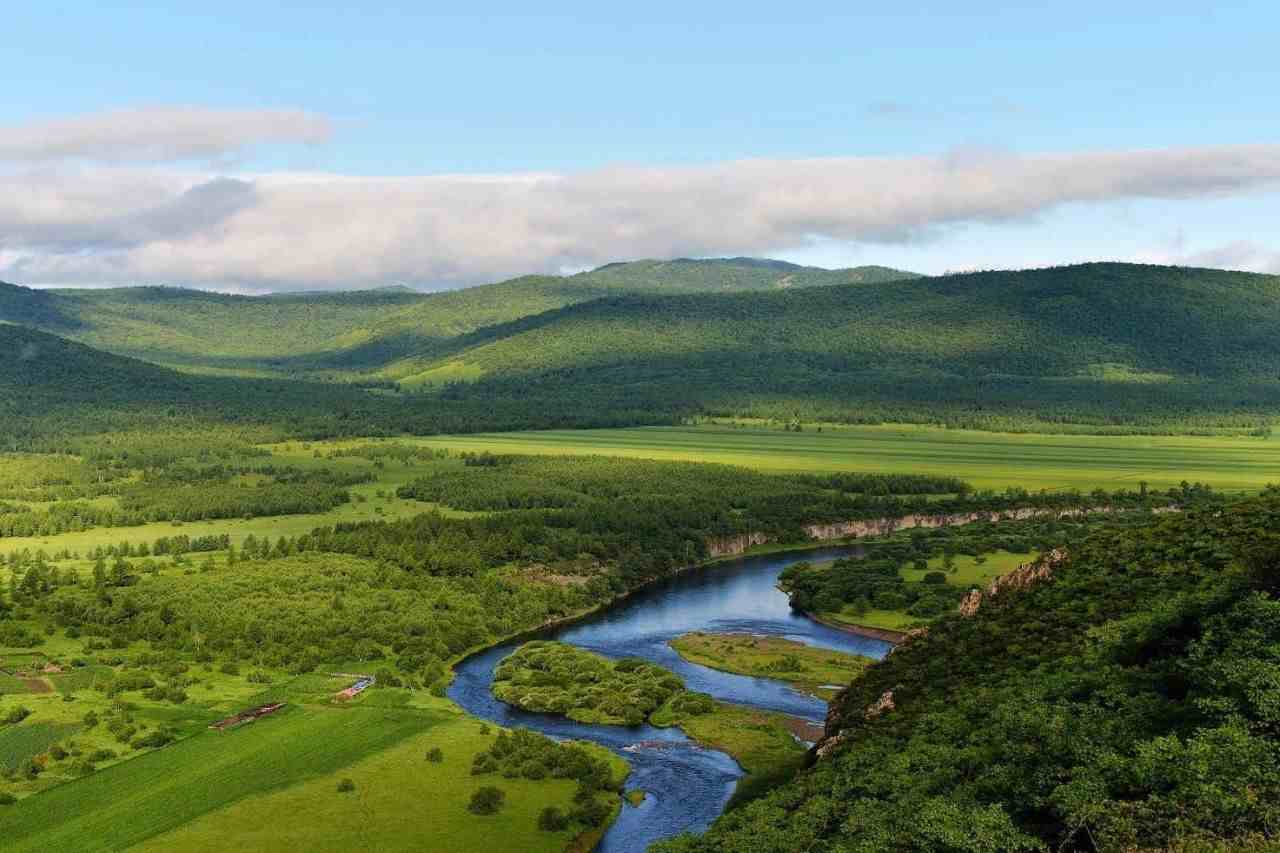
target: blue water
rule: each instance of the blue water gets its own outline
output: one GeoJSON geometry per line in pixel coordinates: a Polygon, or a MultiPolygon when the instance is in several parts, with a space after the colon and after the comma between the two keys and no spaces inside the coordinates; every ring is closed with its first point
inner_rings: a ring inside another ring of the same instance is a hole
{"type": "MultiPolygon", "coordinates": [[[[689,631],[737,632],[779,636],[816,646],[881,658],[889,651],[889,644],[831,629],[792,611],[785,595],[776,588],[778,574],[788,565],[803,560],[819,560],[861,553],[857,546],[744,558],[684,573],[646,589],[592,618],[547,632],[546,636],[611,657],[635,656],[651,660],[679,674],[690,688],[726,701],[782,712],[820,723],[825,716],[826,703],[773,680],[723,673],[683,661],[667,644],[672,639],[689,631]]],[[[603,853],[641,853],[653,842],[683,832],[702,832],[722,812],[743,772],[729,755],[697,746],[677,728],[590,726],[556,716],[528,713],[494,700],[489,689],[495,665],[520,644],[511,642],[479,653],[460,663],[448,696],[472,714],[506,727],[525,726],[553,737],[595,741],[624,757],[633,769],[627,787],[643,789],[649,795],[639,807],[625,806],[597,849],[603,853]]]]}

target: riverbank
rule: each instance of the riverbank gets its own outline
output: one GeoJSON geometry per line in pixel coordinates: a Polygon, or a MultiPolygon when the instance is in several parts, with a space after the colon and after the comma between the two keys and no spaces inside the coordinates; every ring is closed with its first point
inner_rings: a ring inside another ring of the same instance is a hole
{"type": "Polygon", "coordinates": [[[862,637],[879,640],[897,645],[907,638],[909,632],[878,628],[840,621],[821,615],[806,611],[801,611],[805,617],[831,628],[862,637]]]}

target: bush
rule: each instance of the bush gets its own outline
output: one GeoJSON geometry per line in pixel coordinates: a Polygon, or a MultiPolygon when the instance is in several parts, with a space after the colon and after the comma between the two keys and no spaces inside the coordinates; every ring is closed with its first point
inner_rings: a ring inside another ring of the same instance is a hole
{"type": "Polygon", "coordinates": [[[484,786],[474,792],[468,808],[472,813],[484,815],[493,814],[500,810],[505,800],[505,792],[493,786],[484,786]]]}
{"type": "Polygon", "coordinates": [[[11,805],[17,802],[17,798],[12,793],[6,792],[0,792],[0,805],[11,805]]]}
{"type": "Polygon", "coordinates": [[[32,713],[30,709],[23,706],[17,706],[10,711],[2,720],[3,724],[10,725],[20,723],[32,713]]]}
{"type": "Polygon", "coordinates": [[[538,827],[542,830],[552,832],[562,831],[568,828],[570,824],[569,818],[560,809],[553,806],[547,806],[540,814],[538,820],[538,827]]]}
{"type": "Polygon", "coordinates": [[[946,573],[939,571],[932,571],[924,575],[922,579],[922,583],[934,585],[947,583],[947,578],[946,573]]]}
{"type": "Polygon", "coordinates": [[[353,780],[349,778],[343,778],[337,785],[336,790],[341,793],[351,792],[355,790],[355,784],[353,780]]]}
{"type": "Polygon", "coordinates": [[[434,747],[426,752],[426,760],[433,763],[439,763],[443,761],[443,751],[438,747],[434,747]]]}

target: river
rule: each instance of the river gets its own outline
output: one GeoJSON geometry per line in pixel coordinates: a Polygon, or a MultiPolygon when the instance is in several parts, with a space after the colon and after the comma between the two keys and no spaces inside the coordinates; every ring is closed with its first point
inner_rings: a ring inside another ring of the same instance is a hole
{"type": "MultiPolygon", "coordinates": [[[[829,628],[792,611],[786,596],[776,588],[778,575],[787,566],[803,560],[821,560],[861,553],[858,545],[741,558],[685,572],[647,588],[586,619],[547,632],[544,637],[565,642],[611,657],[641,656],[676,672],[690,688],[729,702],[783,712],[821,723],[826,713],[826,703],[773,680],[728,674],[683,661],[667,644],[670,640],[689,631],[736,632],[779,636],[816,646],[881,658],[891,645],[829,628]]],[[[520,644],[513,642],[487,649],[460,662],[448,696],[472,714],[506,727],[528,727],[553,737],[595,741],[624,757],[633,769],[627,787],[643,789],[649,796],[638,808],[626,804],[597,849],[603,853],[642,853],[652,842],[687,831],[702,832],[723,811],[742,772],[734,760],[724,753],[699,747],[676,728],[594,726],[577,723],[558,716],[527,713],[496,701],[489,692],[495,666],[520,644]]]]}

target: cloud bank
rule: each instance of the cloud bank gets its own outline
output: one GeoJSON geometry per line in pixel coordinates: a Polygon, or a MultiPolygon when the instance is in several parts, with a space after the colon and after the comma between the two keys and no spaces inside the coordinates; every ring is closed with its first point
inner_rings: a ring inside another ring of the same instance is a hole
{"type": "Polygon", "coordinates": [[[63,124],[46,152],[26,133],[0,132],[0,159],[10,158],[9,171],[0,170],[0,279],[34,283],[171,283],[197,286],[272,289],[362,286],[401,282],[438,286],[493,280],[522,273],[584,267],[626,258],[764,254],[828,239],[863,244],[902,244],[928,240],[967,224],[1026,222],[1063,205],[1142,199],[1199,199],[1266,190],[1280,185],[1280,145],[1224,146],[1018,156],[992,151],[964,151],[941,157],[751,160],[685,167],[620,166],[568,174],[463,175],[372,177],[313,174],[220,175],[170,166],[33,162],[83,155],[122,161],[191,155],[274,138],[317,139],[328,131],[304,117],[277,121],[283,114],[256,114],[197,141],[203,115],[149,135],[139,131],[97,134],[86,127],[115,127],[110,115],[63,124]]]}
{"type": "Polygon", "coordinates": [[[252,145],[268,143],[316,143],[328,140],[333,130],[327,118],[298,110],[223,110],[195,107],[159,106],[146,108],[124,109],[15,126],[0,126],[0,160],[37,162],[78,159],[113,162],[153,162],[220,157],[252,145]]]}

